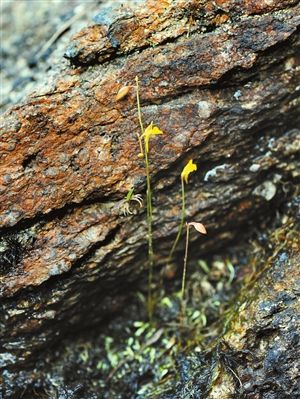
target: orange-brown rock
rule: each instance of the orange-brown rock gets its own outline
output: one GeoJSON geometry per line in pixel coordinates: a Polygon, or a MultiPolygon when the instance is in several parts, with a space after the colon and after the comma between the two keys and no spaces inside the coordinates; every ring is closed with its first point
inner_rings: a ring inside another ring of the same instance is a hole
{"type": "Polygon", "coordinates": [[[70,61],[45,87],[34,92],[22,103],[10,108],[2,117],[0,149],[0,225],[1,229],[0,292],[3,299],[1,313],[2,366],[7,368],[35,360],[40,349],[55,340],[71,327],[80,328],[101,319],[110,309],[94,303],[92,298],[99,293],[99,299],[116,286],[120,275],[138,276],[146,258],[146,208],[134,207],[132,215],[123,216],[124,197],[130,189],[146,198],[144,163],[139,154],[135,77],[140,79],[142,109],[145,125],[152,121],[162,129],[164,134],[151,140],[150,160],[154,202],[154,244],[157,264],[163,263],[176,233],[180,217],[180,171],[191,157],[199,167],[187,187],[187,218],[204,222],[208,232],[208,239],[198,241],[196,235],[192,237],[195,252],[212,250],[233,239],[257,217],[267,218],[270,208],[278,206],[283,198],[289,195],[299,176],[297,157],[299,153],[299,42],[299,3],[295,1],[248,2],[236,1],[179,1],[151,2],[135,11],[124,9],[111,16],[104,12],[95,17],[96,23],[78,32],[66,48],[66,56],[70,61]],[[121,88],[130,87],[123,99],[115,99],[121,88]],[[26,339],[28,332],[33,336],[30,343],[26,339]]]}

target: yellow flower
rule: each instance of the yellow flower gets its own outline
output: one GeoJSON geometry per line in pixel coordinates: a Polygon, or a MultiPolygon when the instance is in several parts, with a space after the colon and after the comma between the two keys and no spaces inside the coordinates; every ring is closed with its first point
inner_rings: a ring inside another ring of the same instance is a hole
{"type": "Polygon", "coordinates": [[[197,170],[197,166],[194,162],[193,164],[193,160],[189,160],[189,161],[183,169],[181,174],[181,178],[187,185],[188,181],[188,178],[190,173],[195,171],[197,170]]]}
{"type": "Polygon", "coordinates": [[[145,130],[143,135],[145,144],[145,150],[148,154],[149,150],[149,141],[151,136],[156,135],[163,134],[163,133],[157,126],[153,125],[153,122],[151,122],[151,123],[145,130]]]}

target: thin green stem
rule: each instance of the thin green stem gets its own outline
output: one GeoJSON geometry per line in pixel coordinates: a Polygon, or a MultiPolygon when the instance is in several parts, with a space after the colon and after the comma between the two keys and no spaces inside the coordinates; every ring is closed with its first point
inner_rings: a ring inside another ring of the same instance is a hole
{"type": "Polygon", "coordinates": [[[149,321],[152,322],[153,310],[152,288],[153,274],[154,258],[153,249],[152,226],[152,199],[151,184],[149,162],[149,156],[147,151],[143,147],[141,138],[144,134],[144,127],[142,117],[140,101],[139,90],[139,80],[136,76],[136,93],[138,116],[141,131],[141,135],[138,134],[140,149],[141,153],[144,157],[146,176],[146,180],[147,190],[146,194],[147,212],[147,229],[148,251],[148,260],[149,264],[148,269],[149,272],[148,277],[148,288],[147,309],[149,321]]]}
{"type": "Polygon", "coordinates": [[[181,294],[181,310],[182,320],[184,319],[185,313],[185,289],[186,283],[187,263],[188,256],[189,238],[189,229],[190,225],[188,223],[186,226],[186,229],[187,227],[186,234],[185,253],[184,258],[184,262],[182,279],[181,294]]]}
{"type": "Polygon", "coordinates": [[[189,237],[189,224],[187,224],[186,237],[185,249],[184,262],[183,272],[182,279],[181,296],[182,302],[184,299],[185,290],[186,280],[187,262],[188,255],[189,237]]]}
{"type": "Polygon", "coordinates": [[[137,75],[136,77],[136,97],[138,114],[138,118],[140,126],[141,131],[141,135],[137,133],[139,145],[140,147],[140,153],[143,157],[144,154],[144,151],[141,137],[144,133],[144,128],[142,118],[140,101],[139,90],[139,80],[137,75]]]}
{"type": "Polygon", "coordinates": [[[178,232],[168,257],[168,262],[169,264],[172,260],[173,255],[176,248],[179,240],[181,236],[183,228],[185,217],[185,190],[184,181],[182,177],[181,180],[181,195],[182,203],[181,214],[181,218],[178,232]]]}
{"type": "Polygon", "coordinates": [[[153,273],[154,259],[153,248],[152,225],[152,197],[151,184],[149,168],[149,159],[147,151],[145,151],[145,165],[146,171],[147,193],[147,217],[148,239],[148,259],[149,263],[148,286],[148,299],[147,303],[148,315],[150,321],[152,321],[153,311],[152,289],[153,273]]]}

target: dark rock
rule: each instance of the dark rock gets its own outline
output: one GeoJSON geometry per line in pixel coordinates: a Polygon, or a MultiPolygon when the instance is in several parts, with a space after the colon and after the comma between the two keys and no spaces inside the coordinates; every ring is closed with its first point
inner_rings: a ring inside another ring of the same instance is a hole
{"type": "MultiPolygon", "coordinates": [[[[154,121],[165,133],[151,142],[150,162],[154,199],[154,240],[157,265],[163,265],[176,234],[180,218],[180,172],[191,157],[199,166],[187,188],[186,214],[189,220],[202,220],[209,233],[205,240],[191,235],[191,258],[213,251],[255,229],[260,222],[270,220],[276,211],[285,207],[292,213],[297,207],[297,197],[290,201],[299,183],[299,69],[298,65],[299,39],[299,4],[294,1],[273,1],[271,5],[259,2],[240,2],[233,8],[231,2],[187,2],[179,0],[169,5],[164,2],[151,3],[121,16],[116,12],[111,21],[85,27],[68,43],[66,53],[71,62],[63,60],[64,49],[60,48],[48,57],[40,75],[49,76],[48,84],[38,88],[39,77],[32,83],[35,91],[7,111],[1,121],[0,164],[0,224],[3,243],[8,235],[15,237],[10,252],[2,251],[0,284],[1,362],[7,398],[13,397],[23,379],[20,370],[32,370],[47,348],[57,344],[70,331],[76,332],[94,325],[121,308],[128,293],[122,291],[139,278],[146,263],[146,208],[133,208],[133,215],[123,216],[124,197],[132,188],[145,199],[146,192],[144,162],[138,157],[139,149],[136,134],[139,130],[136,105],[135,76],[140,77],[142,110],[145,125],[154,121]],[[126,98],[116,102],[116,95],[124,85],[130,88],[126,98]],[[16,245],[23,237],[33,237],[30,246],[21,249],[16,245]]],[[[229,345],[201,357],[200,363],[223,364],[234,371],[217,384],[242,395],[256,394],[262,398],[285,391],[294,396],[298,394],[291,360],[295,360],[294,313],[297,293],[295,264],[297,257],[284,246],[275,252],[273,266],[257,286],[257,297],[245,313],[246,324],[241,327],[250,337],[239,335],[236,343],[233,326],[224,339],[229,345]],[[249,361],[246,368],[234,361],[234,354],[252,350],[259,362],[249,361]],[[280,345],[270,343],[274,337],[279,337],[280,345]],[[288,376],[278,375],[283,369],[288,376]]],[[[185,372],[194,363],[194,359],[178,361],[182,380],[178,392],[185,392],[185,372]]],[[[31,48],[30,35],[15,38],[16,48],[31,48]]],[[[192,388],[200,393],[210,374],[205,364],[201,369],[206,377],[192,388]]],[[[218,391],[214,385],[209,397],[217,397],[218,391]]],[[[175,257],[183,252],[182,242],[175,257]]]]}

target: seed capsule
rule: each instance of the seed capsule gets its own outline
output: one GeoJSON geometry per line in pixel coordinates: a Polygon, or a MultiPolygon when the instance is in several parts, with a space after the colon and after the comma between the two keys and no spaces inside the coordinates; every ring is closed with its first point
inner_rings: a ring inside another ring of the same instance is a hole
{"type": "Polygon", "coordinates": [[[128,86],[124,86],[122,87],[121,87],[116,96],[116,101],[119,101],[126,97],[128,95],[130,87],[128,86]]]}

